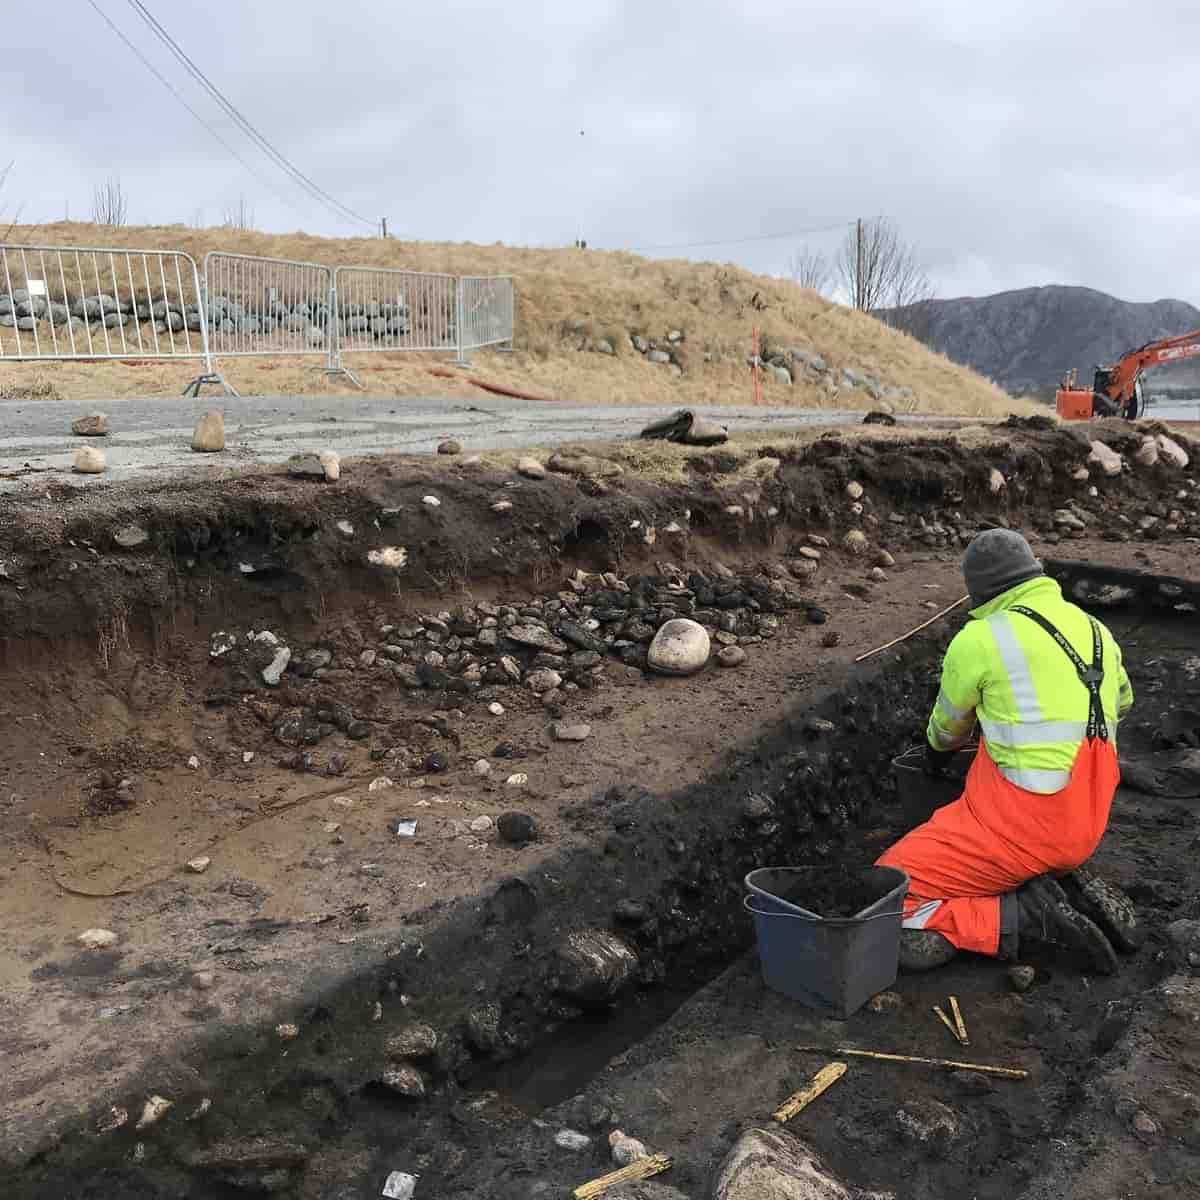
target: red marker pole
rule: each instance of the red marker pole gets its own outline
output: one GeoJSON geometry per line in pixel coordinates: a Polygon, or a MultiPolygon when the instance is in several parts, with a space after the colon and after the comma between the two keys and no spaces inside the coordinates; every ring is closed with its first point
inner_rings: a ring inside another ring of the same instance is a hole
{"type": "Polygon", "coordinates": [[[754,327],[752,336],[753,382],[753,402],[756,407],[761,403],[760,387],[759,348],[758,328],[754,327]]]}

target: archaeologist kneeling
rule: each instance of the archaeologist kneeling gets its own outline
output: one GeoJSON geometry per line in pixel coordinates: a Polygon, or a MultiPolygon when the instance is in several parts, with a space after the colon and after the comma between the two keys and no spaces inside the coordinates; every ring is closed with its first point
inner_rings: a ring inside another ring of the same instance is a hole
{"type": "Polygon", "coordinates": [[[1049,941],[1084,953],[1095,971],[1107,974],[1116,970],[1115,949],[1135,950],[1140,936],[1129,899],[1088,871],[1076,870],[1091,856],[1105,832],[1119,775],[1115,738],[1117,722],[1131,708],[1133,696],[1119,648],[1108,629],[1065,598],[1020,533],[996,528],[975,536],[963,556],[962,567],[972,606],[969,623],[953,638],[944,659],[940,690],[928,724],[927,765],[938,773],[969,740],[977,722],[982,736],[961,796],[890,848],[878,861],[908,873],[900,956],[902,969],[919,970],[942,965],[962,950],[1014,960],[1023,941],[1049,941]]]}

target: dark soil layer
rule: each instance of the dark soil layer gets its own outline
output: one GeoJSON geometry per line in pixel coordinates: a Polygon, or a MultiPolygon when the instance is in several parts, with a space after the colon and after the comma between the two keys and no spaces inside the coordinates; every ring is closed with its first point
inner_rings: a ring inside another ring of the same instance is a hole
{"type": "Polygon", "coordinates": [[[782,899],[824,918],[843,918],[854,917],[886,895],[893,887],[887,880],[882,881],[872,872],[851,870],[844,866],[814,869],[796,877],[780,894],[782,899]]]}

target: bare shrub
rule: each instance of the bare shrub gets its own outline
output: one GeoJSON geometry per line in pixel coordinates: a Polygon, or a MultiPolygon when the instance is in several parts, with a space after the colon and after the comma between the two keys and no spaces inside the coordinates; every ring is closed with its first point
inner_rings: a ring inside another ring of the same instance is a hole
{"type": "Polygon", "coordinates": [[[102,185],[96,186],[93,191],[92,210],[92,219],[95,224],[110,228],[120,228],[127,224],[127,201],[119,179],[110,178],[102,185]]]}

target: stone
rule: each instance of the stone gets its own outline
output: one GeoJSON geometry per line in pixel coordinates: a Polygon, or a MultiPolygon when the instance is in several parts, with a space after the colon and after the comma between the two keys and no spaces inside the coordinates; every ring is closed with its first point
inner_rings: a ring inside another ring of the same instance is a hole
{"type": "Polygon", "coordinates": [[[327,482],[336,482],[340,477],[341,470],[340,457],[334,450],[324,450],[319,453],[318,461],[327,482]]]}
{"type": "Polygon", "coordinates": [[[592,478],[610,478],[623,474],[623,468],[617,463],[577,450],[565,450],[551,455],[546,465],[549,470],[557,473],[592,478]]]}
{"type": "Polygon", "coordinates": [[[964,1131],[962,1123],[953,1110],[940,1101],[930,1098],[914,1098],[903,1105],[896,1113],[896,1126],[903,1141],[929,1148],[934,1153],[944,1154],[952,1145],[963,1137],[964,1131]]]}
{"type": "Polygon", "coordinates": [[[428,1058],[436,1052],[438,1044],[438,1035],[431,1026],[421,1023],[412,1023],[388,1038],[385,1049],[389,1058],[395,1061],[428,1058]]]}
{"type": "Polygon", "coordinates": [[[84,931],[77,937],[76,941],[87,949],[92,950],[108,949],[115,945],[119,939],[117,934],[110,930],[99,928],[93,928],[84,931]]]}
{"type": "Polygon", "coordinates": [[[696,621],[685,618],[675,618],[662,625],[652,639],[647,654],[647,665],[653,670],[662,674],[684,676],[696,673],[706,665],[711,651],[710,637],[704,627],[696,621]]]}
{"type": "Polygon", "coordinates": [[[437,496],[430,494],[422,497],[422,503],[426,508],[435,509],[441,506],[441,500],[437,496]]]}
{"type": "Polygon", "coordinates": [[[541,669],[530,672],[526,679],[527,686],[536,694],[540,695],[560,687],[563,681],[561,676],[558,672],[551,669],[541,669]]]}
{"type": "Polygon", "coordinates": [[[828,631],[822,637],[822,646],[825,648],[833,648],[839,646],[842,637],[838,631],[828,631]]]}
{"type": "Polygon", "coordinates": [[[499,1004],[489,1003],[469,1013],[466,1020],[466,1040],[469,1046],[480,1052],[488,1053],[498,1048],[501,1043],[500,1025],[502,1014],[499,1004]]]}
{"type": "Polygon", "coordinates": [[[538,460],[530,456],[523,456],[516,462],[516,469],[517,473],[529,479],[540,480],[545,478],[547,473],[544,465],[538,460]]]}
{"type": "Polygon", "coordinates": [[[388,546],[369,550],[367,556],[368,564],[388,570],[399,570],[407,564],[408,558],[406,547],[398,546],[388,546]]]}
{"type": "Polygon", "coordinates": [[[174,1102],[167,1098],[156,1094],[150,1096],[144,1104],[141,1116],[135,1127],[139,1131],[152,1126],[162,1119],[170,1109],[174,1107],[174,1102]]]}
{"type": "Polygon", "coordinates": [[[491,511],[498,514],[503,514],[511,511],[513,507],[513,503],[509,500],[505,499],[501,499],[494,502],[490,505],[491,511]]]}
{"type": "Polygon", "coordinates": [[[1153,1142],[1160,1133],[1160,1128],[1156,1121],[1144,1110],[1138,1109],[1130,1119],[1130,1128],[1137,1138],[1145,1143],[1153,1142]]]}
{"type": "Polygon", "coordinates": [[[90,447],[82,447],[75,452],[73,463],[73,468],[75,472],[83,474],[98,474],[107,471],[107,463],[103,451],[90,447]]]}
{"type": "Polygon", "coordinates": [[[488,712],[492,715],[498,717],[504,715],[505,711],[504,706],[496,701],[494,701],[488,704],[488,712]]]}
{"type": "Polygon", "coordinates": [[[291,649],[285,646],[278,650],[270,663],[262,669],[261,676],[263,680],[268,686],[275,687],[279,686],[281,678],[291,659],[291,649]]]}
{"type": "Polygon", "coordinates": [[[194,452],[214,452],[223,451],[226,446],[224,414],[221,410],[210,410],[199,420],[194,429],[191,446],[194,452]]]}
{"type": "Polygon", "coordinates": [[[569,648],[566,642],[556,636],[547,629],[538,625],[524,625],[518,624],[510,627],[504,631],[506,637],[519,644],[554,654],[566,654],[569,648]]]}
{"type": "Polygon", "coordinates": [[[1168,923],[1166,930],[1167,937],[1177,956],[1193,966],[1200,966],[1200,920],[1183,918],[1168,923]]]}
{"type": "Polygon", "coordinates": [[[861,484],[856,481],[850,481],[846,486],[845,491],[848,498],[852,501],[856,501],[861,500],[864,494],[864,490],[861,484]]]}
{"type": "Polygon", "coordinates": [[[473,773],[478,777],[485,778],[491,774],[492,768],[490,762],[486,759],[479,759],[473,765],[473,773]]]}
{"type": "Polygon", "coordinates": [[[383,775],[372,780],[368,786],[368,792],[371,793],[392,789],[395,785],[393,780],[383,775]]]}
{"type": "Polygon", "coordinates": [[[1017,964],[1010,967],[1008,971],[1008,978],[1013,989],[1019,993],[1027,992],[1032,986],[1035,980],[1036,973],[1034,968],[1030,966],[1017,964]]]}
{"type": "Polygon", "coordinates": [[[671,357],[669,353],[658,349],[650,349],[646,355],[647,360],[660,365],[664,365],[671,362],[671,357]]]}
{"type": "Polygon", "coordinates": [[[798,1139],[780,1130],[754,1128],[744,1133],[734,1145],[718,1169],[711,1194],[713,1200],[851,1200],[852,1193],[826,1169],[813,1151],[798,1139]]]}
{"type": "Polygon", "coordinates": [[[192,976],[191,985],[195,990],[204,991],[211,990],[215,985],[215,974],[211,971],[197,971],[192,976]]]}
{"type": "Polygon", "coordinates": [[[300,1031],[297,1024],[288,1022],[278,1024],[275,1028],[275,1033],[280,1040],[286,1042],[296,1040],[299,1036],[300,1031]]]}
{"type": "Polygon", "coordinates": [[[442,455],[452,456],[461,454],[462,450],[462,446],[460,442],[454,439],[449,439],[439,444],[437,448],[437,452],[442,455]]]}
{"type": "Polygon", "coordinates": [[[211,858],[207,856],[199,856],[186,862],[187,869],[192,873],[201,874],[207,870],[211,863],[211,858]]]}
{"type": "Polygon", "coordinates": [[[318,479],[328,482],[338,481],[340,474],[340,459],[336,452],[328,450],[319,454],[305,453],[292,455],[286,462],[287,473],[293,477],[318,479]]]}
{"type": "Polygon", "coordinates": [[[868,578],[874,582],[886,582],[888,577],[885,571],[879,567],[872,567],[868,573],[868,578]]]}
{"type": "Polygon", "coordinates": [[[469,831],[476,834],[484,834],[489,832],[494,828],[494,823],[489,815],[480,815],[469,822],[469,831]]]}
{"type": "Polygon", "coordinates": [[[576,723],[556,722],[551,727],[552,735],[556,741],[581,742],[587,739],[591,734],[591,725],[586,723],[576,723]]]}
{"type": "Polygon", "coordinates": [[[570,933],[558,946],[556,952],[556,990],[586,1008],[602,1008],[611,1003],[632,980],[639,964],[636,954],[622,940],[606,930],[592,929],[570,933]]]}
{"type": "Polygon", "coordinates": [[[608,1139],[613,1162],[619,1167],[623,1168],[638,1160],[649,1157],[649,1153],[643,1142],[627,1135],[622,1131],[618,1129],[611,1132],[608,1139]]]}
{"type": "Polygon", "coordinates": [[[846,550],[855,555],[862,555],[868,550],[868,541],[866,536],[861,530],[853,529],[848,531],[843,539],[843,545],[846,550]]]}
{"type": "Polygon", "coordinates": [[[590,1149],[593,1140],[586,1135],[570,1129],[562,1129],[554,1136],[554,1144],[561,1149],[574,1153],[580,1153],[590,1149]]]}
{"type": "Polygon", "coordinates": [[[797,554],[802,557],[811,560],[815,562],[820,560],[822,556],[820,550],[811,546],[802,546],[797,549],[797,554]]]}
{"type": "Polygon", "coordinates": [[[513,811],[502,814],[496,821],[497,832],[503,842],[513,845],[524,845],[535,840],[538,835],[538,827],[533,817],[525,813],[513,811]]]}
{"type": "Polygon", "coordinates": [[[1106,477],[1115,477],[1121,474],[1123,462],[1121,456],[1104,443],[1098,440],[1093,440],[1090,444],[1091,449],[1087,460],[1088,464],[1098,467],[1106,477]]]}
{"type": "Polygon", "coordinates": [[[403,1065],[386,1069],[380,1077],[380,1082],[392,1092],[413,1099],[422,1099],[426,1094],[425,1078],[420,1071],[412,1066],[403,1065]]]}
{"type": "Polygon", "coordinates": [[[116,544],[124,548],[133,548],[145,544],[150,538],[149,532],[139,525],[131,524],[117,529],[113,534],[113,539],[116,544]]]}
{"type": "Polygon", "coordinates": [[[1144,437],[1134,455],[1134,459],[1140,466],[1151,467],[1157,464],[1159,455],[1157,442],[1151,437],[1144,437]]]}
{"type": "Polygon", "coordinates": [[[78,418],[71,424],[71,432],[77,436],[94,437],[108,436],[111,432],[111,422],[109,416],[103,413],[93,413],[78,418]]]}
{"type": "Polygon", "coordinates": [[[717,661],[723,667],[736,667],[742,665],[746,660],[747,654],[739,645],[724,646],[717,654],[717,661]]]}
{"type": "Polygon", "coordinates": [[[774,382],[787,386],[791,386],[793,382],[791,371],[787,367],[775,364],[768,367],[769,373],[774,382]]]}
{"type": "Polygon", "coordinates": [[[898,992],[891,991],[885,991],[875,995],[867,1002],[866,1007],[870,1012],[878,1014],[899,1011],[904,1007],[904,1001],[898,992]]]}
{"type": "Polygon", "coordinates": [[[886,550],[881,548],[876,550],[872,556],[872,562],[877,566],[881,568],[890,568],[895,566],[895,558],[886,550]]]}
{"type": "Polygon", "coordinates": [[[511,788],[520,788],[526,786],[529,778],[527,773],[520,772],[509,775],[505,781],[505,786],[511,788]]]}
{"type": "Polygon", "coordinates": [[[1189,456],[1180,444],[1164,434],[1158,434],[1156,440],[1160,459],[1171,466],[1181,469],[1186,468],[1189,464],[1189,456]]]}
{"type": "Polygon", "coordinates": [[[817,606],[810,606],[806,612],[806,618],[809,624],[821,625],[826,623],[829,618],[829,613],[825,610],[817,606]]]}

